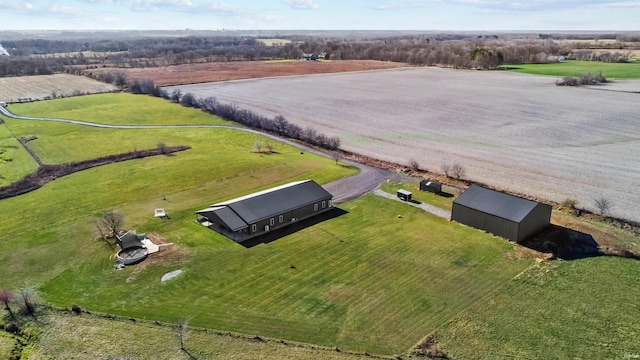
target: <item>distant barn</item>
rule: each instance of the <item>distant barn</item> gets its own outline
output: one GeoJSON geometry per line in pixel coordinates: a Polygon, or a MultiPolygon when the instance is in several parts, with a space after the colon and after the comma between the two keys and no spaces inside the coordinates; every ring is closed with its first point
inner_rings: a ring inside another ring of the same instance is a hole
{"type": "Polygon", "coordinates": [[[212,205],[208,208],[196,212],[200,223],[236,241],[241,242],[256,236],[261,235],[294,222],[320,214],[332,208],[332,195],[313,180],[304,180],[290,183],[212,205]]]}
{"type": "Polygon", "coordinates": [[[442,184],[438,182],[434,181],[426,180],[422,180],[419,185],[420,186],[420,190],[423,191],[431,192],[435,194],[440,194],[442,191],[442,184]]]}
{"type": "Polygon", "coordinates": [[[551,206],[533,201],[473,185],[458,197],[453,203],[451,219],[460,223],[485,231],[512,241],[519,242],[547,227],[550,223],[551,211],[551,206]]]}

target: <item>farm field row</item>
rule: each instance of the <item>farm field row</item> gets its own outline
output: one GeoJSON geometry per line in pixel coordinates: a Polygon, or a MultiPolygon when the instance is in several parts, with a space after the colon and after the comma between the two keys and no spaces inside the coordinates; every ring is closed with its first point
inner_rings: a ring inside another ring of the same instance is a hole
{"type": "Polygon", "coordinates": [[[467,178],[514,192],[558,202],[574,197],[582,208],[594,210],[594,198],[607,197],[613,205],[611,215],[640,222],[640,212],[635,201],[640,195],[640,180],[636,175],[640,170],[634,151],[640,144],[640,133],[637,115],[639,94],[555,86],[555,78],[507,72],[485,72],[463,71],[435,68],[405,68],[375,72],[248,80],[223,83],[197,84],[165,88],[170,91],[176,88],[201,98],[214,96],[221,102],[232,103],[268,116],[280,115],[303,127],[310,126],[330,136],[340,136],[344,150],[404,164],[416,159],[422,168],[437,172],[442,164],[460,163],[467,169],[467,178]]]}
{"type": "Polygon", "coordinates": [[[244,79],[313,74],[347,72],[385,69],[402,67],[407,65],[401,63],[367,60],[343,60],[339,61],[240,61],[177,65],[153,68],[136,69],[106,68],[92,70],[97,73],[106,72],[124,72],[128,79],[152,79],[156,85],[161,86],[244,79]]]}
{"type": "Polygon", "coordinates": [[[4,77],[0,78],[0,102],[16,102],[30,100],[40,100],[49,98],[64,97],[75,95],[101,93],[110,92],[119,90],[116,86],[97,81],[84,76],[71,75],[67,74],[56,74],[52,75],[27,76],[15,77],[4,77]]]}
{"type": "Polygon", "coordinates": [[[13,137],[6,126],[0,123],[0,187],[8,185],[23,178],[37,169],[37,163],[14,136],[13,137]]]}

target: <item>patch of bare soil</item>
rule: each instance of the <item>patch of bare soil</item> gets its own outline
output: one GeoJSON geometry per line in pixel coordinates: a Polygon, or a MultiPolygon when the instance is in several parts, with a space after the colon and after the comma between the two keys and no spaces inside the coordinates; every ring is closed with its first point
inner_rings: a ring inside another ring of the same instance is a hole
{"type": "Polygon", "coordinates": [[[400,63],[369,60],[343,60],[341,61],[276,61],[270,62],[256,61],[217,62],[166,66],[162,67],[126,69],[116,68],[107,68],[91,70],[95,73],[114,72],[124,72],[128,80],[145,79],[152,79],[156,85],[161,86],[177,85],[269,77],[346,72],[385,69],[403,67],[408,65],[400,63]]]}
{"type": "Polygon", "coordinates": [[[146,234],[148,239],[152,241],[154,244],[159,246],[158,252],[151,254],[143,261],[135,265],[135,268],[126,281],[128,282],[135,280],[140,273],[148,266],[152,264],[165,263],[171,263],[180,261],[184,257],[184,252],[177,246],[166,239],[156,232],[151,232],[146,234]]]}
{"type": "Polygon", "coordinates": [[[411,350],[411,355],[419,357],[424,357],[434,359],[450,359],[448,355],[442,350],[433,335],[429,335],[419,341],[411,350]]]}

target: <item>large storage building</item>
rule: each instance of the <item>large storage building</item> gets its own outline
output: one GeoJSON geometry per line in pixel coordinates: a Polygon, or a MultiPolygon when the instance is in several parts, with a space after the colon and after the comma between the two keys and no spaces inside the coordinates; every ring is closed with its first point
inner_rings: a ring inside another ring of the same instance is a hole
{"type": "Polygon", "coordinates": [[[458,222],[516,242],[519,242],[547,227],[550,223],[551,211],[551,206],[530,200],[472,185],[469,189],[462,193],[453,203],[451,219],[458,222]]]}
{"type": "Polygon", "coordinates": [[[212,205],[208,208],[195,212],[199,216],[198,221],[202,224],[211,228],[238,242],[246,240],[292,223],[324,212],[332,208],[332,195],[313,180],[307,180],[290,183],[248,195],[212,205]]]}

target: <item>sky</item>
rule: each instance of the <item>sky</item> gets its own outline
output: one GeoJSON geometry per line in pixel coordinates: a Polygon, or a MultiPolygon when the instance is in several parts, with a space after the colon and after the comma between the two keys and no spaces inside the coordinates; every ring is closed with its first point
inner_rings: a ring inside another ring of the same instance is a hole
{"type": "Polygon", "coordinates": [[[0,0],[0,30],[247,30],[448,30],[471,31],[514,30],[518,31],[535,30],[589,30],[604,31],[608,30],[629,31],[640,30],[640,0],[259,0],[216,0],[212,1],[180,0],[0,0]]]}

